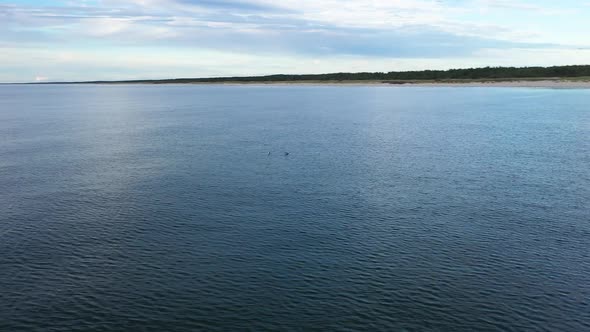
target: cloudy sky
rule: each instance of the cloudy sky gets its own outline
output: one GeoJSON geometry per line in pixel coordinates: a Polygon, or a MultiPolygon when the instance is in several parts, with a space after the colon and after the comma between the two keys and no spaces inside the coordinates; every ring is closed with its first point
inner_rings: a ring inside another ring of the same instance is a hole
{"type": "Polygon", "coordinates": [[[0,0],[0,82],[159,78],[250,75],[281,73],[319,73],[347,71],[387,71],[507,65],[519,66],[538,65],[590,64],[590,0],[273,0],[0,0]]]}

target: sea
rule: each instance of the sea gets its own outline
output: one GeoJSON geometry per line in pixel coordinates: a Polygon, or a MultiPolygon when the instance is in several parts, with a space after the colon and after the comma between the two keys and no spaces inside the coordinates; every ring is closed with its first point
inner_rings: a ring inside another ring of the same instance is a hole
{"type": "Polygon", "coordinates": [[[528,88],[287,85],[0,85],[0,331],[590,331],[590,90],[528,88]]]}

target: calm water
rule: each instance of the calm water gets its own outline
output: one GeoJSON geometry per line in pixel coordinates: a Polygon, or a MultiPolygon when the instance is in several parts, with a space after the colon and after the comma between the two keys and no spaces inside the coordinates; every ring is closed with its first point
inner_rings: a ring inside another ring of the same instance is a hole
{"type": "Polygon", "coordinates": [[[418,331],[525,330],[590,331],[590,90],[482,88],[183,86],[0,86],[0,331],[54,331],[87,330],[105,331],[286,330],[409,330],[418,331]]]}

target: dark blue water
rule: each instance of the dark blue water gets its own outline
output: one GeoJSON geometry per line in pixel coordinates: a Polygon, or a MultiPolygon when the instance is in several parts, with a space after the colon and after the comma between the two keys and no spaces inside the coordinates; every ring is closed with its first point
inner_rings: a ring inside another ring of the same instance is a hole
{"type": "Polygon", "coordinates": [[[0,86],[0,331],[91,331],[302,330],[464,331],[511,330],[590,331],[590,90],[482,88],[179,86],[0,86]]]}

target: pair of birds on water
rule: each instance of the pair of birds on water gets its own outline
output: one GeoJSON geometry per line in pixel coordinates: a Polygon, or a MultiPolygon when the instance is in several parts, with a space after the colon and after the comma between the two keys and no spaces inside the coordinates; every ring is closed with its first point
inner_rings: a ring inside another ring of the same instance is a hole
{"type": "MultiPolygon", "coordinates": [[[[288,152],[284,152],[284,156],[287,156],[291,153],[288,152]]],[[[271,154],[271,152],[268,152],[268,156],[272,155],[271,154]]]]}

